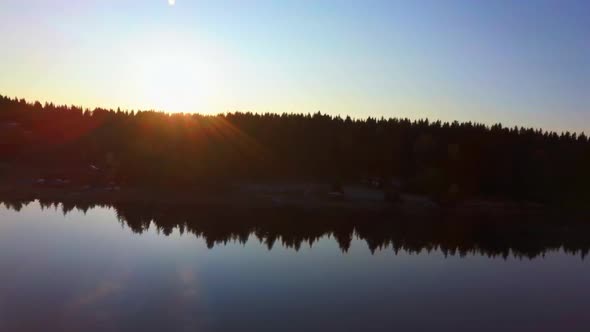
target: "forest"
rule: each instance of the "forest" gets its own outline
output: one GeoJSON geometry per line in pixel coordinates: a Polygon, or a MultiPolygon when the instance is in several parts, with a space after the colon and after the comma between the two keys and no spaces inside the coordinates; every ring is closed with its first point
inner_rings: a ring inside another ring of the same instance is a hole
{"type": "Polygon", "coordinates": [[[113,110],[100,108],[91,110],[73,106],[63,106],[0,96],[0,178],[6,181],[29,174],[46,177],[67,175],[73,181],[114,182],[122,186],[147,186],[158,188],[210,187],[238,181],[257,181],[279,179],[305,179],[336,184],[360,181],[367,178],[395,179],[404,192],[428,195],[438,200],[457,200],[473,197],[533,202],[564,207],[585,207],[590,201],[590,144],[587,135],[567,132],[559,133],[537,129],[465,122],[448,122],[394,118],[373,118],[359,119],[321,114],[286,114],[238,112],[215,115],[189,114],[172,114],[156,111],[113,110]]]}

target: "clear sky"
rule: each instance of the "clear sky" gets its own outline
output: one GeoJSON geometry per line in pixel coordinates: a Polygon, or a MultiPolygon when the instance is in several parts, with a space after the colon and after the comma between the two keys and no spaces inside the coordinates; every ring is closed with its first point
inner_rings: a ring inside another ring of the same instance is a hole
{"type": "Polygon", "coordinates": [[[98,106],[212,113],[231,111],[284,112],[318,112],[362,117],[387,116],[485,122],[590,132],[590,1],[546,0],[493,1],[451,0],[366,1],[280,0],[270,1],[176,0],[173,6],[166,0],[0,0],[0,94],[91,107],[98,106]]]}

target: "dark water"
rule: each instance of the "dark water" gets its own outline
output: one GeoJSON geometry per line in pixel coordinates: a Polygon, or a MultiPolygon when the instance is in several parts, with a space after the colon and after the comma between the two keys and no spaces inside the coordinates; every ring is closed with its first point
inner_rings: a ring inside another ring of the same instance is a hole
{"type": "Polygon", "coordinates": [[[164,229],[144,220],[141,231],[120,219],[113,207],[93,208],[85,212],[75,209],[64,215],[61,209],[43,209],[35,202],[16,210],[0,207],[0,331],[428,331],[588,331],[590,327],[590,263],[580,254],[553,247],[530,257],[515,254],[493,255],[480,250],[469,250],[460,254],[450,254],[438,245],[421,245],[421,250],[396,249],[393,245],[371,246],[372,240],[354,234],[343,252],[342,239],[337,240],[335,234],[311,236],[298,244],[278,237],[272,244],[260,234],[224,236],[213,242],[214,234],[197,234],[177,227],[164,229]]]}

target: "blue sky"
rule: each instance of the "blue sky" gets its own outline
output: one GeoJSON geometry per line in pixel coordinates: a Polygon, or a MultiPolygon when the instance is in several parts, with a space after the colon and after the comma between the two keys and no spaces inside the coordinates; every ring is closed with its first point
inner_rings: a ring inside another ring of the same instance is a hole
{"type": "Polygon", "coordinates": [[[218,113],[228,111],[289,112],[321,112],[359,117],[374,116],[424,118],[524,125],[559,130],[590,131],[590,1],[481,1],[306,1],[199,1],[179,0],[171,7],[166,0],[99,0],[77,1],[55,0],[3,0],[0,6],[0,94],[93,107],[155,108],[170,111],[218,113]]]}

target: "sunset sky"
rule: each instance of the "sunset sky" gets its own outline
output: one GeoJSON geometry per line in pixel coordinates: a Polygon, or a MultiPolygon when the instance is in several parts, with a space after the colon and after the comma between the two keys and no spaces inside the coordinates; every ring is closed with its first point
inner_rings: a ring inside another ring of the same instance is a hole
{"type": "Polygon", "coordinates": [[[98,0],[0,0],[0,94],[36,100],[93,107],[98,106],[212,113],[232,111],[283,112],[318,112],[362,117],[373,116],[424,118],[524,125],[559,130],[590,131],[590,1],[544,0],[499,1],[393,1],[343,1],[302,0],[298,1],[98,0]]]}

